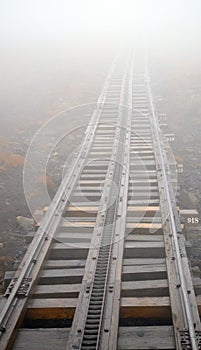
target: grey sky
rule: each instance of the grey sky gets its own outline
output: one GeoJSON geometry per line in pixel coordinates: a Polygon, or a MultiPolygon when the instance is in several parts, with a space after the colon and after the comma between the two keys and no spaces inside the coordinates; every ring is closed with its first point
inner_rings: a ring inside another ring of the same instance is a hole
{"type": "Polygon", "coordinates": [[[198,31],[201,31],[201,1],[199,0],[141,0],[101,0],[103,1],[94,0],[0,0],[0,19],[1,39],[7,40],[26,39],[45,39],[49,40],[60,39],[61,37],[82,39],[84,36],[93,37],[96,35],[114,35],[123,30],[126,33],[138,30],[146,27],[146,31],[157,36],[159,31],[163,34],[168,35],[181,35],[182,39],[182,33],[187,36],[198,35],[198,31]]]}

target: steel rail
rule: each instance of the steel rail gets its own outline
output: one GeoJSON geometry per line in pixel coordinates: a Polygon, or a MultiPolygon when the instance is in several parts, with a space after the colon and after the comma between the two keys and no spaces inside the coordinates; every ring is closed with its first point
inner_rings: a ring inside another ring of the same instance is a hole
{"type": "MultiPolygon", "coordinates": [[[[0,346],[1,344],[1,339],[7,330],[7,325],[11,317],[13,312],[16,308],[19,297],[18,292],[23,285],[23,281],[29,277],[33,269],[35,269],[38,257],[41,251],[44,258],[50,246],[52,239],[59,224],[62,213],[67,203],[70,194],[71,194],[91,146],[94,138],[95,131],[98,125],[103,109],[110,84],[119,56],[119,53],[115,58],[109,72],[102,92],[97,102],[96,108],[93,114],[90,122],[85,134],[85,138],[78,156],[75,158],[74,163],[70,171],[65,176],[39,228],[35,235],[35,237],[32,242],[6,292],[2,302],[3,306],[0,315],[0,346]],[[46,249],[45,254],[43,248],[46,243],[46,249]]],[[[30,279],[29,287],[24,294],[24,299],[25,303],[38,274],[37,273],[34,279],[30,279]]],[[[38,266],[38,272],[39,272],[41,266],[38,266]]],[[[21,297],[19,301],[23,301],[21,297]]]]}
{"type": "MultiPolygon", "coordinates": [[[[115,230],[115,224],[118,207],[122,168],[121,170],[121,165],[123,158],[123,153],[125,146],[125,138],[126,134],[124,126],[123,113],[125,99],[127,91],[127,82],[129,71],[130,54],[129,54],[122,83],[120,96],[119,107],[116,129],[116,133],[112,150],[112,153],[106,176],[107,180],[104,185],[95,227],[91,245],[93,245],[94,241],[98,241],[99,246],[96,251],[96,257],[94,252],[90,249],[86,265],[82,289],[80,293],[71,331],[67,345],[67,349],[99,349],[100,339],[101,341],[102,326],[105,308],[105,300],[108,292],[107,288],[113,247],[113,238],[115,230]],[[97,231],[99,232],[100,240],[96,239],[97,231]]],[[[103,337],[107,336],[105,333],[103,337]]]]}
{"type": "Polygon", "coordinates": [[[124,245],[127,211],[129,180],[130,156],[131,128],[132,110],[132,102],[133,72],[134,52],[131,52],[130,59],[128,66],[128,72],[127,87],[125,90],[125,100],[126,110],[123,111],[127,118],[124,118],[125,125],[123,128],[124,138],[120,142],[120,146],[124,142],[121,162],[122,170],[120,181],[120,188],[117,205],[117,216],[114,229],[116,233],[113,235],[112,248],[112,255],[110,263],[110,268],[108,274],[108,286],[109,286],[105,300],[104,307],[104,311],[102,323],[102,331],[100,336],[99,347],[100,350],[111,349],[117,349],[118,337],[119,318],[121,294],[121,279],[123,259],[124,245]]]}
{"type": "Polygon", "coordinates": [[[120,182],[120,189],[117,207],[117,218],[115,224],[115,235],[113,235],[112,250],[112,255],[110,263],[110,269],[108,275],[108,291],[105,300],[104,311],[102,323],[102,330],[99,345],[99,350],[112,349],[117,349],[118,338],[119,318],[121,294],[121,279],[123,260],[124,245],[127,213],[128,194],[129,184],[130,156],[131,128],[132,111],[133,87],[133,67],[135,52],[131,51],[128,73],[127,86],[125,99],[126,107],[124,111],[126,118],[124,119],[125,125],[123,128],[124,134],[124,140],[120,142],[124,142],[123,159],[121,160],[122,170],[120,182]],[[104,331],[108,329],[108,332],[104,331]]]}
{"type": "MultiPolygon", "coordinates": [[[[167,170],[169,167],[164,150],[164,143],[159,124],[158,118],[155,110],[152,93],[149,73],[148,70],[148,64],[146,64],[146,68],[145,79],[146,81],[149,100],[151,113],[150,116],[151,123],[153,128],[155,137],[154,141],[159,152],[159,158],[163,183],[167,206],[168,206],[167,218],[171,226],[171,231],[173,238],[172,242],[173,242],[175,253],[175,262],[177,267],[181,285],[182,304],[184,309],[184,314],[188,327],[192,349],[193,350],[198,350],[196,331],[194,325],[195,324],[192,313],[189,298],[183,266],[177,234],[177,228],[175,220],[175,213],[173,213],[173,205],[169,188],[171,185],[168,179],[167,174],[167,170]]],[[[172,199],[175,201],[175,198],[172,199]]]]}
{"type": "MultiPolygon", "coordinates": [[[[133,56],[130,51],[129,54],[122,86],[122,95],[123,111],[120,110],[120,132],[118,144],[118,148],[116,156],[116,166],[114,169],[114,176],[112,185],[117,183],[119,184],[117,194],[115,189],[116,204],[115,202],[116,207],[114,212],[113,229],[113,234],[111,238],[110,245],[110,253],[108,261],[108,269],[106,278],[105,289],[105,296],[102,308],[102,317],[99,334],[97,341],[97,349],[101,349],[103,350],[111,348],[111,344],[113,348],[118,339],[112,339],[112,345],[109,341],[108,336],[110,334],[110,330],[112,326],[110,323],[106,325],[104,321],[105,312],[107,312],[106,318],[108,322],[109,315],[112,322],[112,317],[114,311],[111,306],[116,298],[117,289],[113,290],[110,278],[111,277],[114,279],[115,276],[110,276],[113,255],[116,244],[115,239],[116,234],[119,234],[119,227],[117,227],[117,219],[119,215],[119,211],[118,211],[121,200],[122,193],[121,188],[122,181],[124,177],[124,170],[122,166],[126,151],[130,145],[126,141],[127,134],[127,130],[124,126],[124,122],[128,126],[132,110],[132,107],[129,100],[130,97],[129,94],[132,90],[130,90],[131,86],[132,76],[132,68],[133,56]],[[107,297],[112,294],[112,297],[109,303],[107,303],[107,297]]],[[[118,259],[113,260],[113,264],[116,268],[118,259]]],[[[119,256],[121,265],[122,267],[122,257],[124,256],[119,256]]],[[[124,182],[125,190],[128,188],[124,182]]],[[[114,267],[113,265],[112,273],[114,273],[114,267]]],[[[111,193],[113,190],[111,187],[111,193]]],[[[113,322],[113,328],[114,326],[114,320],[113,322]]],[[[125,231],[125,224],[124,229],[125,231]]]]}

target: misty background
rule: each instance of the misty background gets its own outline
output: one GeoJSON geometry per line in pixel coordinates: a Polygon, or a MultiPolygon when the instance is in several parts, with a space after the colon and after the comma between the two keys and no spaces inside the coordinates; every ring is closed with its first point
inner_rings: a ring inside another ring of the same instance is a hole
{"type": "Polygon", "coordinates": [[[176,75],[200,73],[201,44],[201,0],[116,0],[103,1],[91,0],[41,0],[0,0],[0,74],[1,84],[0,99],[1,107],[0,116],[1,130],[9,135],[13,127],[24,127],[24,117],[28,122],[37,119],[44,120],[65,106],[73,105],[85,101],[90,102],[97,97],[114,54],[120,46],[129,40],[135,44],[146,41],[154,68],[164,77],[169,74],[177,79],[176,75]]]}

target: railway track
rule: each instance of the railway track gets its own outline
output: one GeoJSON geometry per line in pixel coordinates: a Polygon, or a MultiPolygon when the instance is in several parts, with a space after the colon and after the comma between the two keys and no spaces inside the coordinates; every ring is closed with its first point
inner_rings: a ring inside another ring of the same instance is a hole
{"type": "Polygon", "coordinates": [[[0,349],[79,349],[117,349],[121,350],[138,349],[177,349],[181,350],[194,349],[201,349],[201,330],[199,312],[201,308],[201,283],[195,283],[191,277],[174,188],[175,180],[170,168],[169,146],[160,126],[160,122],[155,109],[147,63],[139,54],[132,51],[126,54],[120,54],[114,61],[88,127],[79,153],[74,160],[31,243],[21,264],[15,273],[10,273],[10,280],[1,304],[0,323],[0,349]]]}

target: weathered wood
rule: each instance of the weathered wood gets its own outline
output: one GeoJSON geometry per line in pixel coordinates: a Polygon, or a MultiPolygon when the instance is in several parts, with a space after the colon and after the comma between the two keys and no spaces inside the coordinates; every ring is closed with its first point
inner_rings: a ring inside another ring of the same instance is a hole
{"type": "Polygon", "coordinates": [[[159,207],[154,207],[150,206],[146,207],[138,207],[136,208],[141,208],[141,210],[137,209],[136,211],[134,206],[129,206],[127,210],[127,217],[132,217],[133,215],[139,217],[139,218],[148,217],[152,219],[156,214],[159,218],[160,216],[160,211],[157,209],[153,209],[159,207]]]}
{"type": "MultiPolygon", "coordinates": [[[[94,214],[94,213],[96,214],[98,210],[98,206],[79,206],[79,203],[78,206],[75,207],[71,206],[67,208],[66,214],[70,216],[70,215],[74,216],[75,215],[79,215],[77,216],[81,215],[81,217],[84,213],[88,212],[86,213],[94,214]]],[[[105,175],[104,176],[105,178],[105,175]]]]}
{"type": "Polygon", "coordinates": [[[173,327],[169,326],[151,326],[147,327],[120,327],[119,330],[118,346],[118,350],[137,350],[158,349],[171,350],[175,349],[175,347],[173,327]]]}
{"type": "Polygon", "coordinates": [[[86,242],[90,242],[92,235],[92,233],[86,233],[64,232],[60,232],[55,236],[55,240],[61,242],[70,243],[79,242],[81,243],[86,242]]]}
{"type": "Polygon", "coordinates": [[[134,196],[136,192],[145,192],[143,191],[147,190],[147,193],[151,193],[152,192],[157,193],[158,189],[158,186],[151,186],[149,183],[148,181],[146,186],[142,186],[131,184],[133,185],[129,190],[129,192],[133,192],[132,191],[134,192],[134,196]]]}
{"type": "Polygon", "coordinates": [[[72,229],[77,227],[78,228],[83,226],[84,227],[93,227],[93,226],[95,222],[95,218],[81,218],[81,220],[78,220],[76,216],[73,220],[73,218],[63,218],[62,226],[61,227],[61,232],[62,230],[66,231],[65,228],[72,228],[72,229]]]}
{"type": "Polygon", "coordinates": [[[72,319],[75,311],[77,301],[78,300],[74,298],[52,299],[45,299],[41,298],[39,299],[35,298],[37,299],[32,299],[28,306],[26,315],[26,319],[33,320],[39,319],[44,320],[57,319],[55,320],[64,319],[72,319]]]}
{"type": "Polygon", "coordinates": [[[87,206],[79,205],[75,207],[68,207],[68,211],[76,212],[79,211],[85,211],[94,213],[92,212],[97,211],[98,211],[98,208],[100,207],[96,206],[87,206]]]}
{"type": "Polygon", "coordinates": [[[70,269],[51,269],[43,270],[40,275],[39,278],[39,284],[44,284],[49,285],[56,284],[81,283],[84,272],[84,269],[80,268],[76,269],[72,269],[68,268],[70,269]]]}
{"type": "Polygon", "coordinates": [[[15,350],[48,350],[52,349],[57,350],[65,350],[68,337],[69,333],[69,328],[51,328],[47,329],[23,329],[19,330],[18,336],[14,344],[12,349],[15,350]]]}
{"type": "Polygon", "coordinates": [[[88,199],[92,201],[94,200],[95,201],[99,201],[101,196],[100,189],[98,192],[98,190],[95,192],[86,192],[83,194],[83,192],[78,193],[80,192],[74,193],[75,194],[71,197],[71,201],[74,202],[81,202],[79,201],[83,200],[83,195],[88,196],[87,197],[88,199]]]}
{"type": "MultiPolygon", "coordinates": [[[[151,347],[161,349],[175,349],[173,331],[171,326],[160,326],[154,327],[119,327],[119,335],[118,350],[146,350],[151,347]]],[[[20,330],[19,335],[15,344],[13,348],[15,350],[23,350],[27,349],[32,350],[40,350],[53,348],[58,350],[65,349],[66,343],[68,336],[69,332],[69,328],[62,329],[31,329],[33,330],[26,329],[20,330]]]]}
{"type": "Polygon", "coordinates": [[[164,280],[154,280],[136,281],[122,282],[122,287],[121,296],[124,297],[151,297],[158,296],[156,297],[164,296],[168,296],[169,294],[168,283],[166,279],[162,279],[164,280]]]}
{"type": "Polygon", "coordinates": [[[170,302],[169,297],[146,297],[138,298],[132,297],[134,298],[121,298],[120,317],[120,318],[147,319],[156,319],[154,318],[162,319],[166,319],[164,318],[170,319],[171,317],[171,313],[170,302]]]}
{"type": "MultiPolygon", "coordinates": [[[[135,281],[122,281],[122,297],[140,297],[165,296],[169,295],[167,280],[139,280],[139,274],[137,278],[136,274],[135,277],[135,281]]],[[[75,284],[66,284],[66,278],[65,280],[65,284],[51,285],[39,285],[35,287],[33,294],[33,298],[65,298],[63,297],[71,298],[77,298],[81,287],[81,285],[77,283],[75,284]]],[[[194,287],[196,294],[201,294],[201,280],[198,278],[194,278],[193,281],[194,287]]],[[[13,273],[11,270],[9,281],[10,282],[13,273]]],[[[128,269],[127,272],[124,276],[127,278],[127,273],[130,273],[128,269]]],[[[60,261],[52,261],[54,263],[60,263],[60,261]]],[[[129,260],[142,260],[140,259],[126,259],[129,260]]],[[[144,261],[147,259],[143,259],[143,263],[144,261]]],[[[47,262],[51,264],[51,261],[47,262]]],[[[199,307],[200,311],[201,309],[200,305],[199,307]]],[[[156,259],[152,260],[155,262],[156,259]]],[[[145,271],[142,275],[144,276],[145,271]]],[[[146,260],[151,260],[150,258],[146,260]]],[[[153,275],[156,276],[156,273],[153,275]]]]}
{"type": "Polygon", "coordinates": [[[51,269],[72,268],[81,268],[85,267],[86,260],[84,259],[80,260],[47,260],[45,263],[43,268],[47,269],[51,269]]]}
{"type": "Polygon", "coordinates": [[[124,258],[133,258],[131,257],[140,258],[146,257],[153,258],[163,258],[164,256],[164,243],[162,242],[141,242],[129,241],[125,241],[125,247],[124,254],[124,258]]]}
{"type": "Polygon", "coordinates": [[[132,214],[128,215],[127,213],[127,221],[129,224],[140,225],[146,224],[150,225],[150,233],[152,234],[157,231],[154,229],[156,228],[152,229],[152,225],[157,225],[162,223],[161,217],[159,215],[152,217],[147,216],[142,214],[143,215],[139,216],[132,214]]]}
{"type": "Polygon", "coordinates": [[[90,226],[82,226],[74,223],[70,223],[68,220],[64,219],[63,219],[61,223],[60,230],[60,231],[65,232],[73,232],[88,233],[93,232],[93,226],[89,225],[90,226]]]}
{"type": "MultiPolygon", "coordinates": [[[[44,298],[46,299],[40,298],[34,298],[29,302],[27,312],[27,318],[34,318],[32,319],[39,318],[45,319],[56,318],[61,318],[65,313],[69,315],[69,314],[73,315],[73,310],[75,310],[77,299],[75,298],[44,298]]],[[[142,298],[142,301],[147,301],[143,305],[139,303],[139,298],[122,298],[121,305],[123,308],[127,308],[139,306],[146,306],[150,303],[153,307],[153,301],[151,304],[151,298],[142,298]]],[[[156,299],[158,300],[158,298],[154,298],[156,299]]]]}
{"type": "Polygon", "coordinates": [[[34,288],[33,295],[34,298],[77,298],[79,294],[81,288],[81,284],[57,284],[55,285],[39,285],[34,288]]]}
{"type": "Polygon", "coordinates": [[[151,232],[154,232],[154,234],[162,234],[162,226],[161,224],[143,223],[127,223],[126,228],[128,229],[126,230],[128,233],[141,234],[147,234],[151,232]]]}
{"type": "Polygon", "coordinates": [[[55,243],[54,245],[53,243],[52,249],[49,256],[50,259],[74,259],[72,260],[81,259],[86,259],[88,254],[88,249],[85,243],[84,246],[76,247],[74,245],[70,245],[59,243],[55,243]]]}
{"type": "MultiPolygon", "coordinates": [[[[171,319],[171,314],[170,301],[169,297],[143,297],[139,298],[135,297],[121,297],[120,316],[121,319],[127,318],[140,319],[171,319]]],[[[50,299],[36,298],[37,299],[32,299],[28,306],[26,317],[28,319],[39,319],[43,320],[56,319],[72,319],[74,314],[77,302],[77,298],[62,298],[58,299],[54,298],[50,299]]],[[[201,316],[201,295],[197,298],[198,308],[201,316]]]]}
{"type": "Polygon", "coordinates": [[[123,259],[123,265],[125,266],[134,265],[153,265],[164,264],[166,263],[165,258],[136,258],[138,259],[133,258],[123,259]]]}
{"type": "Polygon", "coordinates": [[[129,281],[136,280],[134,281],[149,280],[154,280],[163,279],[167,278],[167,272],[166,265],[142,265],[140,266],[123,266],[122,275],[122,281],[129,281]]]}
{"type": "MultiPolygon", "coordinates": [[[[27,310],[25,319],[28,320],[52,320],[73,319],[74,314],[76,306],[77,299],[33,299],[29,306],[27,310]]],[[[120,310],[120,318],[127,318],[131,317],[142,318],[146,318],[148,314],[150,318],[154,317],[161,317],[161,313],[163,312],[163,316],[165,315],[161,308],[160,314],[155,312],[155,307],[150,308],[150,306],[148,307],[137,306],[127,307],[127,305],[123,305],[120,310]]]]}
{"type": "Polygon", "coordinates": [[[146,204],[146,208],[147,207],[155,205],[158,205],[159,203],[159,199],[152,199],[148,198],[140,199],[132,199],[132,198],[128,200],[128,204],[131,205],[145,206],[146,204]]]}
{"type": "MultiPolygon", "coordinates": [[[[161,241],[157,242],[147,242],[125,241],[125,252],[124,257],[127,258],[135,256],[137,258],[148,256],[151,258],[162,258],[164,255],[164,243],[161,241]]],[[[86,259],[90,243],[88,242],[76,242],[74,243],[54,243],[50,255],[50,259],[66,259],[64,258],[73,259],[86,259]]]]}
{"type": "Polygon", "coordinates": [[[152,234],[146,235],[140,234],[142,235],[136,234],[131,233],[129,234],[124,238],[128,241],[129,240],[144,242],[143,241],[151,242],[158,241],[159,241],[163,242],[164,240],[162,235],[156,235],[152,234]]]}

